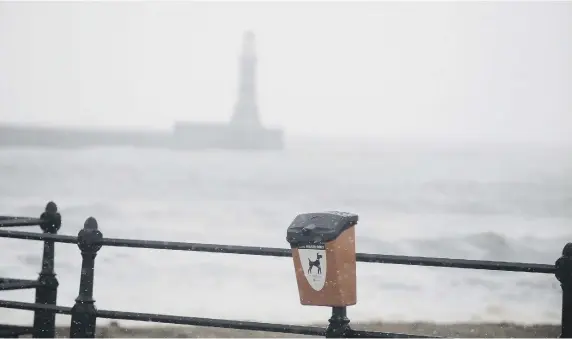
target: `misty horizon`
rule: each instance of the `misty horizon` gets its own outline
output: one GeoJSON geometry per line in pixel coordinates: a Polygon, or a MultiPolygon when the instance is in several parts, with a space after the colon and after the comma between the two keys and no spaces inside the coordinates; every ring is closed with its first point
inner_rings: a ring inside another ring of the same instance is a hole
{"type": "Polygon", "coordinates": [[[572,3],[540,3],[407,3],[222,3],[212,2],[46,3],[2,2],[0,8],[0,124],[19,124],[168,130],[175,121],[229,121],[237,96],[238,61],[242,32],[251,29],[256,33],[258,60],[258,101],[264,126],[284,128],[287,136],[393,140],[424,140],[545,143],[571,143],[572,120],[572,3]]]}

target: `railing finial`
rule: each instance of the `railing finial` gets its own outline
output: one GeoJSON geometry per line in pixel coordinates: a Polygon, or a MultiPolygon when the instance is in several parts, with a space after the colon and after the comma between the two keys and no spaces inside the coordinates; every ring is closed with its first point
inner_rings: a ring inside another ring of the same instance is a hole
{"type": "Polygon", "coordinates": [[[55,202],[51,201],[47,203],[45,210],[48,213],[57,213],[57,206],[55,202]]]}
{"type": "Polygon", "coordinates": [[[84,229],[93,230],[98,230],[98,225],[97,221],[94,217],[90,217],[88,218],[87,218],[84,224],[84,229]]]}
{"type": "Polygon", "coordinates": [[[85,220],[84,227],[79,233],[78,236],[78,246],[83,253],[85,252],[93,255],[94,259],[97,252],[102,246],[100,242],[103,237],[101,232],[98,229],[98,224],[96,218],[90,217],[85,220]]]}
{"type": "Polygon", "coordinates": [[[52,201],[47,203],[45,208],[45,212],[42,213],[40,217],[43,221],[40,226],[44,233],[48,233],[55,234],[60,229],[61,225],[61,216],[57,209],[57,205],[52,201]]]}
{"type": "Polygon", "coordinates": [[[572,243],[567,243],[564,247],[562,253],[562,255],[568,257],[572,257],[572,243]]]}

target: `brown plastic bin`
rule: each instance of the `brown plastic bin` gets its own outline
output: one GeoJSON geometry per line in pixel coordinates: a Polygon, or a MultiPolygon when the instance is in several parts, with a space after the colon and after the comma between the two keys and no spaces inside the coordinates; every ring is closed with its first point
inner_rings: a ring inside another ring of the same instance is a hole
{"type": "Polygon", "coordinates": [[[356,288],[356,269],[355,226],[358,220],[358,216],[354,214],[341,212],[325,212],[298,215],[287,229],[287,239],[291,247],[301,305],[330,306],[338,307],[355,305],[357,301],[356,288]]]}

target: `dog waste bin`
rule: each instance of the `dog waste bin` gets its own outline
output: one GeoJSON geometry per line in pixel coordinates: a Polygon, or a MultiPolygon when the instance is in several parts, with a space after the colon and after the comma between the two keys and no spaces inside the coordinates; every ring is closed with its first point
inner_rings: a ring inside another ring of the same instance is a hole
{"type": "Polygon", "coordinates": [[[308,305],[342,307],[356,304],[357,300],[356,291],[356,262],[355,239],[355,226],[358,220],[358,216],[354,214],[341,212],[325,212],[323,213],[311,213],[298,215],[287,229],[287,241],[290,243],[301,304],[308,305]]]}

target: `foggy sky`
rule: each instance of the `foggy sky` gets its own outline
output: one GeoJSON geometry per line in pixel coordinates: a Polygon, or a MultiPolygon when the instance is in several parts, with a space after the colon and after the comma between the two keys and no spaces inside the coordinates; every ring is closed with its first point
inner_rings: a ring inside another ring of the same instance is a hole
{"type": "Polygon", "coordinates": [[[2,2],[0,6],[0,122],[65,125],[123,126],[169,128],[174,120],[225,121],[229,119],[236,99],[239,48],[243,31],[252,28],[257,35],[259,63],[257,92],[264,125],[284,127],[288,134],[356,136],[383,138],[482,139],[510,141],[572,142],[572,2],[474,2],[431,3],[427,2],[302,3],[132,2],[36,2],[2,2]]]}

